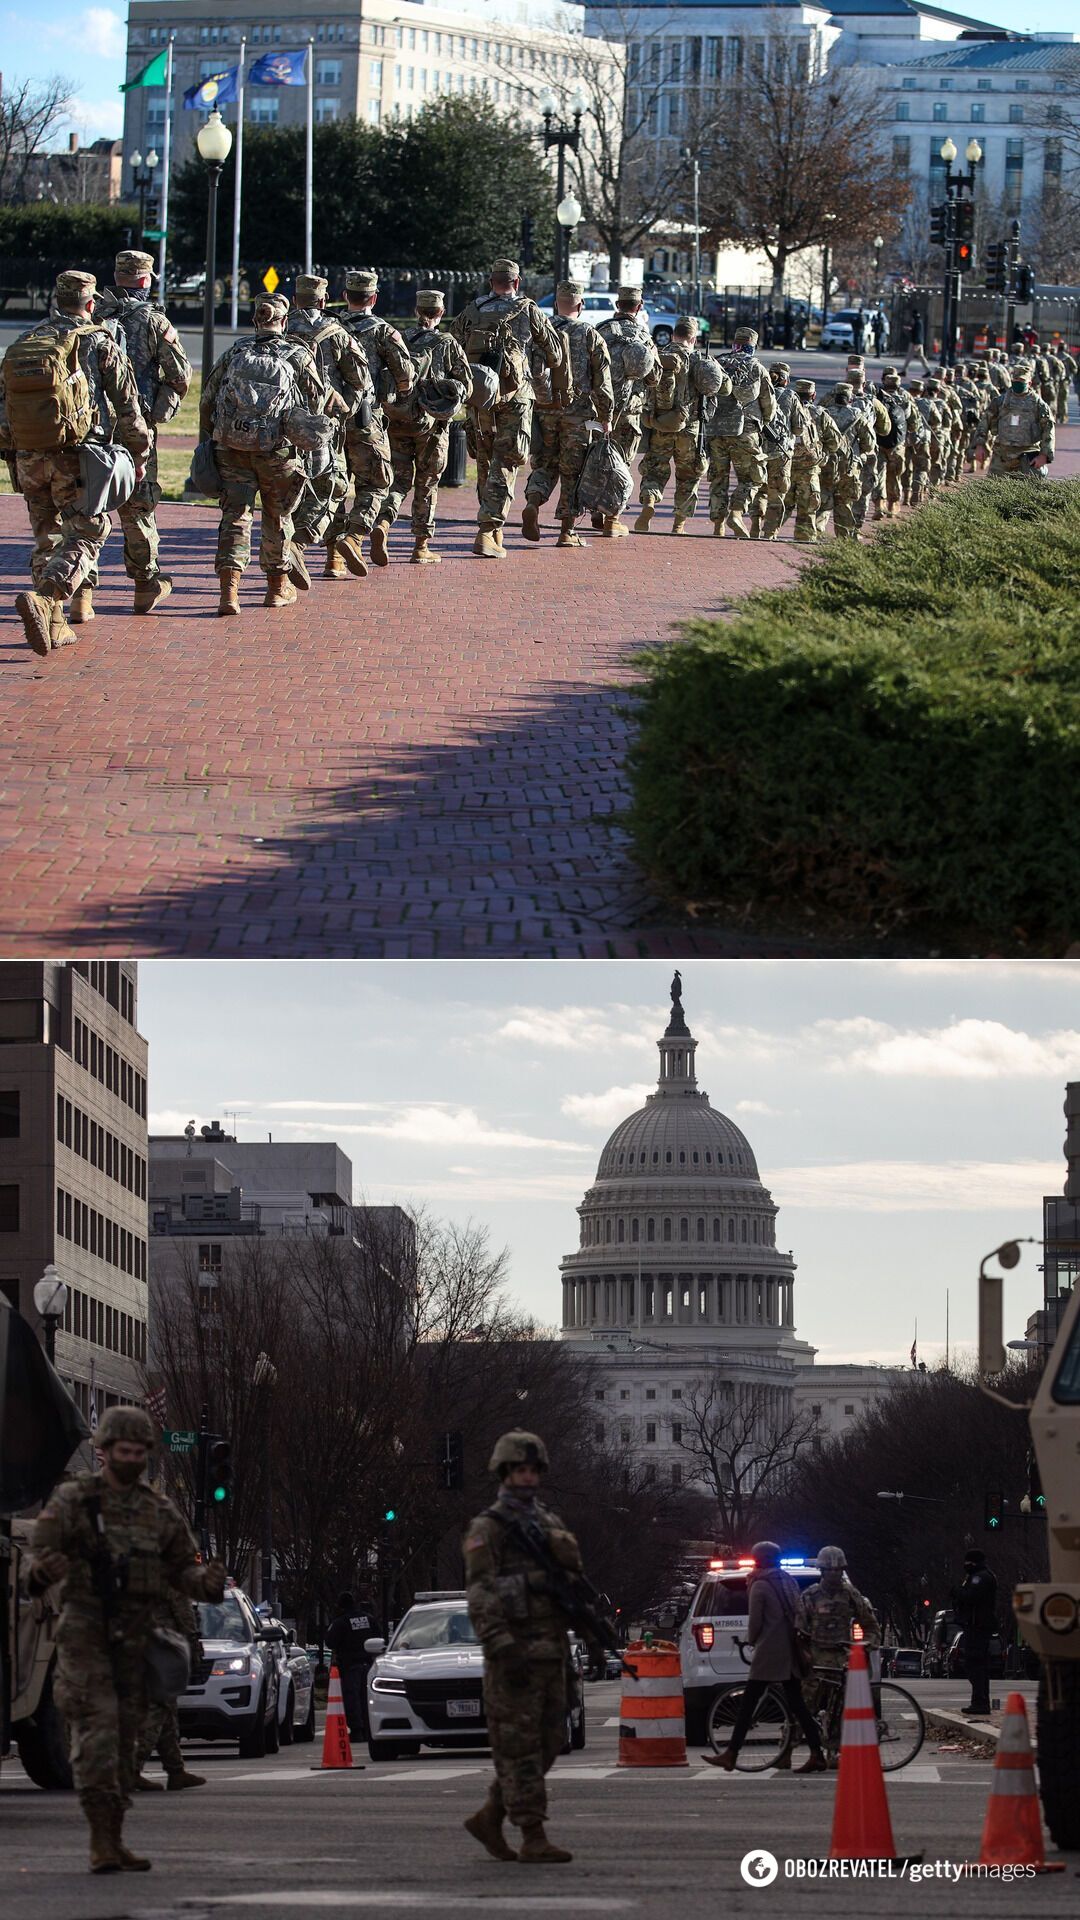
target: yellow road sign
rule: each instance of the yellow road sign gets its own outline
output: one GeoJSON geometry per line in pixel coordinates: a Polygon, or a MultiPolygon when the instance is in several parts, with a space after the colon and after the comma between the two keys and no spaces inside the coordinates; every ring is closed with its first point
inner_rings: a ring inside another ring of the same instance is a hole
{"type": "Polygon", "coordinates": [[[262,283],[267,292],[272,294],[276,289],[279,284],[280,277],[272,263],[268,268],[263,277],[262,283]]]}

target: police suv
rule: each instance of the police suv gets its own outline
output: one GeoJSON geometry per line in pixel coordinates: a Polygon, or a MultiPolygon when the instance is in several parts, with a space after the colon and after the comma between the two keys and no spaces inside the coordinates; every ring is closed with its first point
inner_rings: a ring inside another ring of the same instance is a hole
{"type": "Polygon", "coordinates": [[[237,1740],[240,1758],[254,1759],[279,1750],[280,1647],[286,1638],[281,1623],[261,1621],[246,1593],[230,1582],[220,1602],[197,1602],[201,1657],[194,1663],[189,1686],[177,1701],[180,1737],[200,1741],[237,1740]]]}
{"type": "MultiPolygon", "coordinates": [[[[685,1705],[687,1740],[696,1745],[706,1744],[706,1727],[712,1702],[722,1691],[745,1684],[749,1670],[737,1643],[746,1639],[750,1584],[757,1566],[752,1556],[729,1560],[712,1559],[698,1586],[681,1630],[679,1646],[685,1705]]],[[[802,1557],[784,1557],[780,1563],[803,1592],[820,1578],[816,1560],[802,1557]]]]}

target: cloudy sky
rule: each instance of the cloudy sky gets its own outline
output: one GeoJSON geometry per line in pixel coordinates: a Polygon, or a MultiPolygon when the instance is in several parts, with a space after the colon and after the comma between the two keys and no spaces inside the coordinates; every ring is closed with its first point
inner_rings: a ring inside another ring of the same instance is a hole
{"type": "MultiPolygon", "coordinates": [[[[1063,1189],[1063,1084],[1080,1076],[1080,966],[1067,963],[756,963],[690,962],[683,970],[686,1017],[698,1040],[698,1084],[747,1134],[779,1211],[777,1244],[796,1253],[798,1331],[829,1358],[899,1359],[908,1352],[917,1315],[920,1350],[929,1358],[944,1342],[947,1289],[953,1342],[975,1337],[975,1276],[982,1254],[1008,1236],[1039,1233],[1041,1194],[1063,1189]]],[[[543,1323],[557,1323],[561,1308],[558,1261],[577,1244],[576,1210],[609,1132],[656,1085],[656,1040],[668,1019],[671,966],[649,962],[150,962],[140,966],[140,1026],[150,1042],[150,1131],[172,1132],[219,1117],[243,1139],[335,1138],[353,1161],[356,1199],[422,1203],[445,1217],[483,1221],[496,1244],[510,1247],[513,1295],[543,1323]]],[[[1040,1298],[1036,1250],[1028,1249],[1007,1295],[1014,1334],[1040,1298]]]]}
{"type": "MultiPolygon", "coordinates": [[[[122,105],[118,87],[124,76],[125,10],[118,6],[80,4],[80,0],[41,0],[36,7],[20,9],[0,3],[4,77],[43,79],[57,72],[71,79],[78,102],[73,121],[85,138],[118,137],[122,130],[122,105]]],[[[1074,0],[1034,0],[1030,13],[1025,15],[1013,0],[989,0],[974,10],[979,19],[1032,32],[1075,32],[1076,18],[1074,0]]],[[[182,0],[176,9],[179,20],[186,10],[182,0]]]]}

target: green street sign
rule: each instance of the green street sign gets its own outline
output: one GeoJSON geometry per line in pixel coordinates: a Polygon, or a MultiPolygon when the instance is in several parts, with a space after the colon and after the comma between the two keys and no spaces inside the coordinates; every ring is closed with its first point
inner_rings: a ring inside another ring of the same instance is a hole
{"type": "Polygon", "coordinates": [[[162,1438],[169,1450],[175,1453],[186,1453],[192,1451],[196,1446],[198,1437],[196,1431],[162,1430],[162,1438]]]}
{"type": "Polygon", "coordinates": [[[143,239],[155,241],[160,241],[166,238],[165,231],[158,229],[143,229],[143,239]]]}

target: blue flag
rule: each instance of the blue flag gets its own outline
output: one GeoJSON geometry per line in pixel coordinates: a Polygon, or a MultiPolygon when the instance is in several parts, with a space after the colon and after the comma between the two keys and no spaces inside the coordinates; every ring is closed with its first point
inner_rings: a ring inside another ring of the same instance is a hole
{"type": "Polygon", "coordinates": [[[297,86],[305,84],[307,47],[294,51],[277,51],[266,53],[256,60],[249,70],[248,79],[250,84],[261,85],[297,86]]]}
{"type": "Polygon", "coordinates": [[[183,106],[187,109],[199,109],[208,112],[238,99],[238,87],[239,65],[233,67],[208,76],[198,84],[185,91],[183,97],[183,106]]]}

